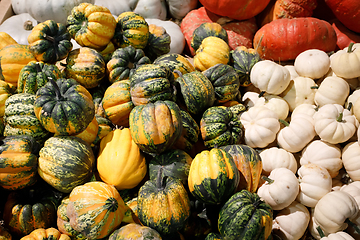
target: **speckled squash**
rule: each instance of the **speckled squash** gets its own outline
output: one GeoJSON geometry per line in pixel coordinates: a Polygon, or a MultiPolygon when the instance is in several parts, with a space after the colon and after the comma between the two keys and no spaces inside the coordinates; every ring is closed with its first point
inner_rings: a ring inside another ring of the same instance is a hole
{"type": "Polygon", "coordinates": [[[185,57],[180,54],[176,53],[170,53],[160,56],[153,61],[154,64],[165,65],[173,72],[175,79],[180,76],[179,75],[176,71],[173,70],[177,70],[179,71],[183,74],[189,73],[195,71],[195,69],[191,62],[185,57]]]}
{"type": "Polygon", "coordinates": [[[58,240],[71,240],[71,239],[68,235],[64,234],[61,234],[56,228],[52,227],[50,228],[40,228],[36,229],[29,234],[21,238],[21,240],[41,240],[45,239],[58,240]]]}
{"type": "Polygon", "coordinates": [[[69,193],[75,187],[85,183],[91,179],[95,165],[95,157],[91,148],[90,145],[80,138],[73,136],[54,136],[47,139],[39,152],[38,167],[38,172],[41,178],[60,192],[69,193]]]}
{"type": "Polygon", "coordinates": [[[30,49],[29,45],[18,44],[14,44],[5,47],[0,50],[0,80],[4,80],[6,82],[11,84],[16,87],[17,86],[19,74],[22,68],[26,65],[31,61],[37,61],[34,55],[30,49]]]}
{"type": "Polygon", "coordinates": [[[98,135],[99,127],[99,125],[95,116],[94,116],[93,120],[89,123],[85,129],[79,133],[78,133],[72,136],[75,136],[85,141],[89,144],[91,145],[95,140],[98,135]]]}
{"type": "Polygon", "coordinates": [[[223,239],[221,235],[217,233],[211,232],[208,234],[207,233],[205,240],[221,240],[223,239]]]}
{"type": "Polygon", "coordinates": [[[70,78],[74,79],[87,89],[96,87],[106,75],[106,64],[104,59],[100,53],[96,50],[88,47],[83,47],[72,50],[66,59],[66,66],[65,70],[66,78],[70,78]]]}
{"type": "Polygon", "coordinates": [[[104,116],[108,119],[114,124],[120,126],[129,127],[129,117],[131,111],[135,106],[131,99],[130,88],[130,80],[122,80],[112,83],[106,90],[103,97],[102,102],[102,107],[104,110],[104,116]]]}
{"type": "Polygon", "coordinates": [[[69,219],[70,225],[73,229],[80,233],[88,239],[100,239],[108,236],[116,229],[120,226],[121,222],[125,222],[129,223],[134,221],[131,214],[129,215],[130,208],[126,206],[123,200],[114,186],[98,181],[92,181],[76,187],[72,190],[69,196],[69,202],[66,209],[66,213],[69,219]]]}
{"type": "Polygon", "coordinates": [[[131,44],[129,46],[122,48],[118,48],[113,52],[109,61],[106,66],[107,74],[110,82],[113,83],[117,81],[127,79],[134,73],[136,68],[141,65],[146,64],[152,63],[148,56],[146,56],[143,50],[134,48],[131,44]]]}
{"type": "Polygon", "coordinates": [[[0,32],[0,50],[5,47],[9,45],[17,44],[17,42],[13,37],[12,39],[11,35],[6,32],[0,32]]]}
{"type": "Polygon", "coordinates": [[[40,147],[40,145],[33,137],[25,135],[14,135],[12,136],[4,137],[0,143],[0,186],[5,189],[11,190],[15,190],[22,189],[29,186],[33,185],[38,179],[37,171],[38,163],[38,159],[37,155],[40,147]]]}
{"type": "Polygon", "coordinates": [[[262,169],[262,161],[260,156],[258,152],[250,146],[242,144],[234,144],[232,145],[228,145],[220,147],[223,150],[229,153],[232,157],[237,167],[240,172],[241,180],[238,186],[237,190],[245,189],[251,192],[256,192],[260,181],[262,169]]]}
{"type": "Polygon", "coordinates": [[[273,211],[270,205],[261,200],[259,196],[255,193],[252,193],[246,190],[242,190],[241,192],[237,192],[228,199],[222,207],[219,213],[218,227],[220,234],[226,239],[257,239],[266,240],[270,236],[272,228],[273,218],[273,211]]]}
{"type": "Polygon", "coordinates": [[[31,61],[25,66],[20,70],[19,77],[17,87],[17,93],[28,93],[35,94],[38,89],[43,86],[48,82],[48,78],[53,78],[51,79],[56,80],[62,77],[62,74],[59,69],[56,65],[43,62],[31,61]]]}
{"type": "Polygon", "coordinates": [[[108,239],[111,240],[126,240],[130,239],[143,240],[160,240],[162,239],[160,234],[155,230],[149,227],[134,223],[130,223],[126,225],[125,225],[120,228],[116,230],[110,235],[108,239]]]}
{"type": "Polygon", "coordinates": [[[160,100],[155,102],[137,106],[130,112],[129,122],[129,126],[132,138],[142,151],[159,154],[172,147],[172,146],[178,139],[182,131],[182,121],[179,107],[175,102],[166,100],[165,102],[160,100]]]}
{"type": "Polygon", "coordinates": [[[212,36],[220,38],[226,42],[227,44],[228,42],[228,35],[226,31],[219,23],[213,22],[204,22],[193,31],[191,41],[191,46],[194,50],[195,51],[199,48],[203,40],[207,37],[212,36]]]}
{"type": "Polygon", "coordinates": [[[250,72],[252,68],[257,62],[261,61],[260,55],[258,53],[255,49],[251,48],[247,48],[244,46],[239,46],[234,49],[230,51],[230,60],[229,65],[233,67],[239,76],[240,86],[245,87],[249,86],[251,84],[250,77],[250,72]]]}
{"type": "Polygon", "coordinates": [[[76,80],[72,79],[60,78],[56,82],[51,79],[42,87],[36,92],[36,98],[34,104],[34,111],[42,126],[48,131],[58,135],[66,135],[77,134],[84,130],[93,119],[95,114],[95,106],[91,95],[86,88],[79,84],[76,80]]]}
{"type": "Polygon", "coordinates": [[[43,22],[39,23],[33,28],[28,36],[28,41],[30,49],[33,53],[38,61],[47,62],[45,63],[55,64],[56,62],[66,58],[69,53],[73,48],[73,44],[71,42],[71,37],[64,24],[55,22],[55,21],[50,19],[43,22]]]}
{"type": "Polygon", "coordinates": [[[5,102],[4,120],[5,126],[4,132],[4,136],[19,135],[28,135],[33,137],[36,141],[42,142],[46,140],[46,138],[50,136],[50,132],[46,130],[38,119],[35,113],[34,108],[34,104],[36,98],[34,94],[26,93],[17,93],[19,94],[14,94],[8,97],[5,102]]]}
{"type": "Polygon", "coordinates": [[[208,78],[214,87],[216,102],[215,100],[215,104],[219,105],[225,102],[237,99],[241,93],[239,89],[240,85],[239,76],[231,65],[219,63],[209,68],[202,72],[203,75],[208,78]]]}
{"type": "Polygon", "coordinates": [[[220,204],[227,200],[235,191],[240,181],[240,174],[231,155],[219,148],[213,148],[209,150],[203,150],[196,155],[191,164],[188,179],[188,185],[190,193],[197,199],[202,202],[208,204],[220,204]]]}
{"type": "Polygon", "coordinates": [[[176,91],[174,77],[173,73],[167,67],[155,64],[146,64],[138,67],[135,71],[133,75],[129,78],[130,82],[130,89],[131,99],[135,106],[142,105],[160,100],[164,101],[167,100],[176,101],[176,91]]]}
{"type": "Polygon", "coordinates": [[[162,235],[167,235],[178,231],[184,227],[186,221],[190,215],[190,202],[188,194],[185,188],[179,179],[168,177],[163,177],[161,171],[159,171],[156,179],[146,181],[139,190],[138,197],[138,217],[142,224],[152,228],[159,232],[162,235]]]}
{"type": "Polygon", "coordinates": [[[131,11],[127,11],[120,14],[116,19],[116,26],[114,36],[112,40],[118,47],[122,48],[131,45],[135,48],[142,49],[146,47],[149,37],[150,33],[149,32],[149,26],[145,19],[139,14],[131,11]]]}
{"type": "Polygon", "coordinates": [[[0,118],[3,118],[5,110],[5,103],[8,97],[10,97],[16,90],[15,88],[6,82],[2,80],[0,80],[0,118]]]}
{"type": "Polygon", "coordinates": [[[204,144],[207,148],[220,147],[226,145],[232,144],[236,144],[242,142],[244,134],[244,128],[240,120],[228,107],[222,106],[213,106],[205,110],[200,121],[200,128],[202,139],[204,140],[204,144]]]}
{"type": "Polygon", "coordinates": [[[158,57],[170,53],[171,36],[167,33],[165,28],[163,26],[159,26],[154,24],[150,24],[149,27],[149,37],[148,42],[145,48],[144,49],[145,54],[153,61],[158,57]]]}

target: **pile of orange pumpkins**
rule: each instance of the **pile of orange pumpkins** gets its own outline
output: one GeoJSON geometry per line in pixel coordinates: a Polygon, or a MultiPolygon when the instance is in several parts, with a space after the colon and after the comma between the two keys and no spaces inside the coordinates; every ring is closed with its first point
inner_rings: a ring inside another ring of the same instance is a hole
{"type": "Polygon", "coordinates": [[[14,15],[0,24],[0,240],[81,239],[182,239],[186,240],[309,239],[360,239],[360,3],[356,0],[183,0],[150,1],[108,0],[68,1],[63,0],[41,1],[12,0],[14,15]]]}

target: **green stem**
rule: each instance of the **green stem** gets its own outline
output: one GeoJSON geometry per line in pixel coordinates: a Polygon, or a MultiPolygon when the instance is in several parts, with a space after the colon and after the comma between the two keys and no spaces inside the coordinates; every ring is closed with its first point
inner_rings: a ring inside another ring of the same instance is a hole
{"type": "Polygon", "coordinates": [[[318,86],[312,86],[309,88],[314,89],[318,89],[320,87],[318,86]]]}
{"type": "Polygon", "coordinates": [[[353,103],[351,102],[349,102],[347,109],[348,110],[350,111],[353,105],[353,103]]]}
{"type": "Polygon", "coordinates": [[[263,97],[266,92],[265,91],[261,91],[258,96],[258,98],[259,98],[263,97]]]}
{"type": "Polygon", "coordinates": [[[354,43],[352,42],[351,42],[348,47],[347,52],[348,53],[350,53],[354,51],[353,48],[354,43]]]}
{"type": "Polygon", "coordinates": [[[326,237],[325,236],[325,235],[320,226],[317,226],[316,229],[318,232],[320,236],[320,238],[326,237]]]}
{"type": "Polygon", "coordinates": [[[264,175],[261,177],[261,178],[266,181],[270,184],[271,184],[275,181],[271,179],[264,175]]]}
{"type": "Polygon", "coordinates": [[[358,234],[360,234],[360,228],[354,223],[347,218],[345,221],[345,223],[346,223],[354,229],[357,233],[358,234]]]}
{"type": "Polygon", "coordinates": [[[341,112],[337,118],[337,120],[336,118],[337,122],[342,122],[343,117],[343,113],[341,112]]]}
{"type": "Polygon", "coordinates": [[[278,119],[278,121],[286,126],[286,127],[289,126],[289,123],[286,121],[282,119],[278,119]]]}

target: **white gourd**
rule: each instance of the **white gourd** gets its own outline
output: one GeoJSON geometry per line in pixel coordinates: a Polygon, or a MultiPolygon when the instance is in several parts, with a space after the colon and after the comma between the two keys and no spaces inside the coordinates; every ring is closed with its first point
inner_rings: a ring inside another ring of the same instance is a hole
{"type": "Polygon", "coordinates": [[[5,32],[9,34],[17,43],[21,44],[28,45],[28,37],[31,32],[33,27],[37,25],[37,21],[28,13],[21,13],[17,15],[14,15],[6,19],[0,26],[0,32],[5,32]]]}
{"type": "Polygon", "coordinates": [[[350,142],[346,144],[342,150],[342,159],[343,165],[346,171],[350,178],[354,181],[360,181],[360,146],[357,140],[354,142],[350,142]]]}
{"type": "Polygon", "coordinates": [[[335,76],[329,76],[324,79],[319,86],[318,89],[315,94],[314,99],[315,103],[319,106],[323,106],[327,104],[335,104],[344,105],[347,98],[348,98],[350,91],[350,87],[347,81],[346,81],[342,78],[335,76]]]}
{"type": "Polygon", "coordinates": [[[329,71],[330,67],[330,59],[327,53],[321,50],[317,49],[309,49],[304,51],[297,56],[294,61],[294,66],[296,71],[299,75],[299,76],[312,78],[313,79],[318,79],[322,77],[329,71]]]}
{"type": "Polygon", "coordinates": [[[294,174],[296,173],[298,166],[297,162],[293,154],[293,153],[290,152],[282,148],[276,147],[271,147],[265,149],[261,151],[259,155],[260,155],[262,162],[262,175],[264,175],[268,176],[273,169],[282,167],[290,169],[294,174]]]}
{"type": "Polygon", "coordinates": [[[279,119],[285,120],[288,117],[289,113],[289,106],[287,102],[281,97],[277,95],[272,94],[268,94],[264,93],[260,98],[259,96],[257,100],[254,105],[255,106],[264,106],[277,113],[279,119]]]}

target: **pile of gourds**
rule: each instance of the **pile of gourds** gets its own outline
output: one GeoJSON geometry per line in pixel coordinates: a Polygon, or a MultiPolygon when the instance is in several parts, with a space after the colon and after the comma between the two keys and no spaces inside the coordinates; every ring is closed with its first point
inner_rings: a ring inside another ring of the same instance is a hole
{"type": "MultiPolygon", "coordinates": [[[[349,36],[344,47],[334,24],[311,16],[318,3],[312,0],[301,6],[303,11],[284,14],[286,0],[251,2],[246,7],[230,8],[218,1],[186,1],[186,7],[180,8],[175,1],[152,1],[153,15],[141,8],[146,1],[131,2],[125,1],[110,10],[110,1],[79,1],[52,13],[33,10],[41,1],[25,4],[13,0],[14,11],[19,14],[31,14],[34,26],[26,32],[25,42],[0,29],[0,220],[0,239],[296,239],[360,239],[360,143],[360,42],[349,36]],[[178,20],[178,24],[167,20],[169,16],[178,20]]],[[[339,21],[355,32],[360,32],[357,25],[347,21],[338,11],[333,11],[339,21]]],[[[334,0],[325,3],[334,8],[334,0]]]]}

